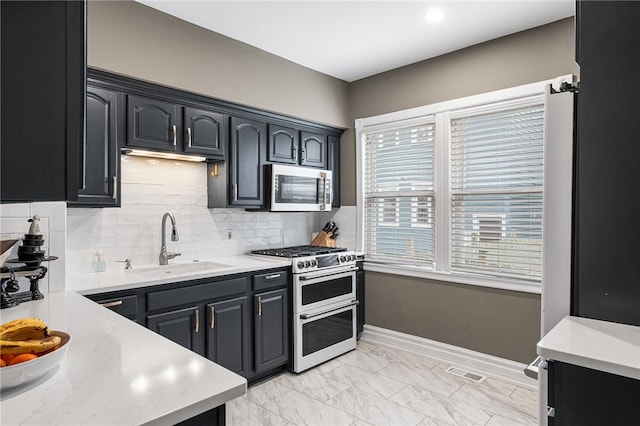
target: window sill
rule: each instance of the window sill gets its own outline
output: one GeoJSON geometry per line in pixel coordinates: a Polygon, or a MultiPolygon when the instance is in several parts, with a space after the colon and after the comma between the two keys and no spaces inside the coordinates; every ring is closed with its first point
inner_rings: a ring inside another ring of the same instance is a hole
{"type": "Polygon", "coordinates": [[[478,277],[468,274],[442,272],[429,270],[419,267],[408,265],[394,265],[369,262],[365,261],[364,266],[365,271],[377,272],[416,278],[421,278],[449,282],[478,286],[497,289],[513,291],[536,294],[541,294],[541,284],[523,281],[508,280],[497,278],[493,279],[489,279],[482,277],[478,277]]]}

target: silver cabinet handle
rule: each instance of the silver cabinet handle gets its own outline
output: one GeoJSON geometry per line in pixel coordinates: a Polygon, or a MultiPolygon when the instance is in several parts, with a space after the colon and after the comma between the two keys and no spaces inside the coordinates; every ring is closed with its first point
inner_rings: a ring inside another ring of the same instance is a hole
{"type": "Polygon", "coordinates": [[[233,184],[233,198],[234,202],[237,202],[238,200],[238,186],[237,184],[233,184]]]}
{"type": "Polygon", "coordinates": [[[189,126],[187,129],[187,133],[188,139],[187,137],[188,143],[188,147],[191,148],[192,146],[192,142],[191,129],[189,126]]]}
{"type": "Polygon", "coordinates": [[[198,333],[199,331],[199,310],[196,310],[195,313],[196,313],[195,324],[195,333],[198,333]]]}
{"type": "Polygon", "coordinates": [[[211,317],[210,326],[211,329],[214,329],[215,325],[215,308],[216,307],[212,306],[210,308],[210,313],[211,317]]]}
{"type": "Polygon", "coordinates": [[[101,303],[101,306],[106,307],[104,308],[109,308],[122,305],[123,303],[122,299],[117,301],[107,302],[105,303],[101,303]]]}
{"type": "Polygon", "coordinates": [[[304,148],[303,147],[301,152],[302,154],[302,161],[306,161],[306,149],[304,148]]]}
{"type": "Polygon", "coordinates": [[[117,200],[117,188],[118,180],[117,176],[113,176],[112,179],[112,198],[113,200],[117,200]]]}
{"type": "Polygon", "coordinates": [[[292,153],[292,157],[297,163],[298,150],[296,146],[294,145],[293,144],[292,153]]]}
{"type": "Polygon", "coordinates": [[[280,277],[281,275],[279,272],[278,274],[274,274],[265,276],[265,279],[268,280],[274,279],[280,277]]]}
{"type": "Polygon", "coordinates": [[[258,316],[262,317],[262,301],[261,297],[258,297],[258,316]]]}
{"type": "Polygon", "coordinates": [[[173,136],[173,146],[176,147],[177,143],[177,129],[176,125],[174,125],[172,126],[173,136]]]}

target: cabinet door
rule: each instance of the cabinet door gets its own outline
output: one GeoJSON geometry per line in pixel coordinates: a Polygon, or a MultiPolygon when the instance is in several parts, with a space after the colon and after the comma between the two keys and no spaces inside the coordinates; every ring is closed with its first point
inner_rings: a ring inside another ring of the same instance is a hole
{"type": "Polygon", "coordinates": [[[204,154],[210,157],[224,158],[227,131],[226,116],[220,113],[195,108],[185,107],[184,114],[183,151],[186,153],[204,154]]]}
{"type": "Polygon", "coordinates": [[[172,103],[144,97],[129,95],[127,98],[127,145],[133,147],[149,148],[166,151],[177,151],[178,138],[181,132],[178,114],[179,106],[172,103]]]}
{"type": "Polygon", "coordinates": [[[293,164],[298,164],[299,146],[299,131],[291,128],[270,124],[269,127],[268,152],[268,161],[275,162],[293,164]]]}
{"type": "Polygon", "coordinates": [[[340,207],[340,137],[336,136],[328,136],[327,140],[328,142],[327,159],[328,165],[327,169],[332,171],[332,207],[340,207]]]}
{"type": "Polygon", "coordinates": [[[1,1],[0,6],[0,61],[2,65],[0,74],[2,98],[0,137],[1,142],[0,169],[0,202],[62,201],[76,199],[79,186],[79,145],[84,135],[85,69],[85,1],[1,1]]]}
{"type": "Polygon", "coordinates": [[[327,140],[326,135],[308,132],[301,132],[301,147],[302,147],[300,164],[304,166],[315,167],[326,169],[327,167],[327,140]]]}
{"type": "Polygon", "coordinates": [[[556,409],[553,416],[548,418],[548,426],[577,425],[638,425],[638,415],[637,404],[640,393],[640,380],[620,376],[578,366],[555,361],[549,361],[548,405],[556,409]]]}
{"type": "Polygon", "coordinates": [[[81,149],[81,166],[80,185],[77,202],[73,202],[70,206],[76,205],[102,207],[116,207],[120,205],[120,186],[119,177],[120,155],[118,144],[118,101],[119,93],[94,87],[88,86],[86,102],[86,135],[84,144],[81,149]]]}
{"type": "Polygon", "coordinates": [[[229,166],[229,205],[236,206],[262,207],[264,202],[263,191],[263,165],[266,160],[266,124],[257,121],[241,118],[231,117],[231,136],[229,166]]]}
{"type": "Polygon", "coordinates": [[[255,356],[255,369],[257,373],[285,364],[288,360],[289,335],[287,301],[287,289],[278,290],[261,293],[254,295],[254,310],[255,319],[254,323],[255,331],[254,352],[255,356]]]}
{"type": "Polygon", "coordinates": [[[191,307],[163,313],[147,316],[147,328],[199,354],[203,354],[199,340],[201,324],[200,323],[200,316],[198,307],[191,307]]]}
{"type": "Polygon", "coordinates": [[[250,372],[250,341],[249,336],[250,332],[248,300],[246,296],[229,300],[207,304],[207,357],[222,366],[236,373],[247,377],[250,372]]]}

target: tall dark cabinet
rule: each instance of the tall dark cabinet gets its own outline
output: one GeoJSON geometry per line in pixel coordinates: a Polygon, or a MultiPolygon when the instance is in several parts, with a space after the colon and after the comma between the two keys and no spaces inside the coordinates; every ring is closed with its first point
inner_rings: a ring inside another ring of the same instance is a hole
{"type": "Polygon", "coordinates": [[[1,79],[0,200],[6,202],[74,200],[77,196],[79,177],[80,143],[84,136],[85,72],[85,1],[2,1],[0,5],[0,50],[2,67],[1,79]]]}
{"type": "Polygon", "coordinates": [[[576,58],[580,66],[580,84],[577,122],[576,174],[573,287],[572,315],[640,326],[640,268],[638,244],[640,237],[639,215],[640,201],[638,160],[640,156],[640,128],[636,123],[640,114],[638,70],[640,66],[640,25],[640,3],[631,1],[624,2],[606,1],[577,1],[576,58]]]}

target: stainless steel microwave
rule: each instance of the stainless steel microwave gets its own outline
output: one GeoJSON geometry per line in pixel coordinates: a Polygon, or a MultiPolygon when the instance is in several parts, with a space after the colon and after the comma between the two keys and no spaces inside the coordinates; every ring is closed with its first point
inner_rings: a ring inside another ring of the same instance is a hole
{"type": "Polygon", "coordinates": [[[332,172],[327,170],[273,164],[265,165],[266,196],[267,208],[272,211],[330,211],[332,203],[332,172]]]}

